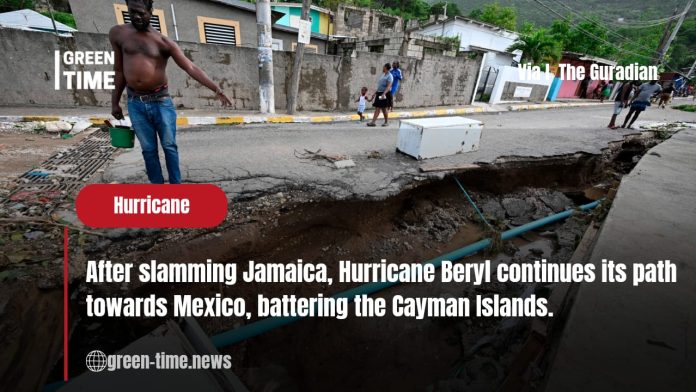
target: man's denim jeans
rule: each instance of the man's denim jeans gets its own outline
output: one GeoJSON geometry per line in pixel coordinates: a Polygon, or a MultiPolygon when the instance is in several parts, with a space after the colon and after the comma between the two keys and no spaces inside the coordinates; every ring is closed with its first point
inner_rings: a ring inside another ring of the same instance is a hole
{"type": "Polygon", "coordinates": [[[159,159],[157,139],[159,139],[163,149],[169,178],[169,183],[178,185],[181,181],[178,152],[175,138],[176,134],[176,113],[171,97],[165,97],[160,100],[142,101],[136,97],[128,97],[128,112],[136,135],[141,146],[149,181],[154,184],[163,184],[164,180],[159,159]]]}

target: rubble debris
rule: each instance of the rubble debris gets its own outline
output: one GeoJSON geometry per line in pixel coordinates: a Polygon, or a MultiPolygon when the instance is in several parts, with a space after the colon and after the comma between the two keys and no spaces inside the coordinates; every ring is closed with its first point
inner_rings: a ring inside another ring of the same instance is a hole
{"type": "Polygon", "coordinates": [[[75,135],[80,133],[92,127],[92,123],[91,122],[86,120],[80,119],[73,125],[70,131],[70,135],[75,135]]]}
{"type": "Polygon", "coordinates": [[[554,213],[558,213],[563,211],[573,204],[571,200],[562,193],[556,191],[541,196],[540,198],[554,213]]]}
{"type": "Polygon", "coordinates": [[[485,203],[481,204],[481,209],[484,215],[495,220],[501,221],[505,219],[506,214],[505,210],[497,200],[493,199],[488,199],[485,203]]]}
{"type": "Polygon", "coordinates": [[[72,130],[72,126],[69,122],[63,121],[53,121],[51,122],[45,122],[44,127],[45,131],[51,133],[55,133],[68,132],[72,130]]]}
{"type": "Polygon", "coordinates": [[[322,154],[320,149],[316,151],[311,151],[306,149],[301,153],[294,150],[294,154],[298,159],[315,160],[322,160],[326,161],[334,167],[338,169],[353,167],[355,166],[355,163],[349,156],[337,154],[322,154]]]}
{"type": "Polygon", "coordinates": [[[338,169],[342,169],[347,168],[354,167],[356,166],[355,162],[351,159],[345,159],[347,160],[342,160],[334,162],[334,166],[338,169]]]}
{"type": "Polygon", "coordinates": [[[24,234],[24,238],[31,240],[35,240],[40,238],[44,236],[46,234],[42,231],[32,231],[24,234]]]}
{"type": "Polygon", "coordinates": [[[514,225],[518,226],[527,223],[530,219],[527,218],[530,217],[533,210],[533,207],[528,204],[525,200],[516,198],[504,198],[501,203],[506,212],[507,216],[512,219],[509,221],[514,225]]]}
{"type": "Polygon", "coordinates": [[[316,151],[312,151],[305,149],[303,153],[298,153],[300,152],[295,151],[295,156],[301,159],[322,160],[326,160],[333,163],[334,162],[344,160],[349,158],[345,155],[335,154],[322,154],[320,149],[316,151]]]}
{"type": "Polygon", "coordinates": [[[368,159],[382,159],[383,157],[380,151],[374,150],[372,151],[370,151],[367,156],[368,159]]]}

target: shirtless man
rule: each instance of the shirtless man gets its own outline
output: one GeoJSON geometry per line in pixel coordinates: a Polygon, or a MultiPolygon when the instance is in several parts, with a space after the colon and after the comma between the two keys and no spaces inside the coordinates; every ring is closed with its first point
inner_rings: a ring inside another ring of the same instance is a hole
{"type": "Polygon", "coordinates": [[[175,137],[176,131],[176,112],[171,98],[168,93],[167,77],[165,70],[170,56],[176,64],[193,78],[213,91],[224,106],[232,105],[230,100],[214,82],[198,67],[187,58],[175,42],[161,34],[150,25],[153,7],[153,0],[125,0],[132,23],[114,26],[109,33],[109,38],[115,54],[115,88],[112,95],[112,115],[117,119],[123,119],[123,112],[119,102],[123,91],[127,88],[128,100],[128,112],[134,130],[141,146],[149,181],[154,184],[163,184],[164,180],[159,160],[157,140],[158,136],[164,152],[169,183],[176,184],[181,182],[178,153],[175,137]]]}

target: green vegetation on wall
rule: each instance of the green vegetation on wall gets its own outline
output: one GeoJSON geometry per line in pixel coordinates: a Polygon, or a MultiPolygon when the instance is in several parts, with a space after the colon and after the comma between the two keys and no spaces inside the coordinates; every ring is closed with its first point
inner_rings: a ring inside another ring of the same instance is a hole
{"type": "Polygon", "coordinates": [[[0,0],[0,12],[7,12],[19,10],[24,9],[34,9],[34,0],[0,0]]]}
{"type": "MultiPolygon", "coordinates": [[[[77,27],[75,20],[72,14],[64,12],[57,11],[53,11],[53,16],[56,21],[64,24],[68,26],[76,29],[77,27]]],[[[50,17],[50,13],[46,11],[40,13],[45,16],[50,17]]]]}

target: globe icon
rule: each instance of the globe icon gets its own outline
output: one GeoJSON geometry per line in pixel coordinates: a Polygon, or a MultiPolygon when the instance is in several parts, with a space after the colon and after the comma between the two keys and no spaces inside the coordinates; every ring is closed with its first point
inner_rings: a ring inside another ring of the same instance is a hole
{"type": "Polygon", "coordinates": [[[86,365],[89,370],[93,372],[99,372],[103,371],[106,367],[107,363],[107,357],[104,352],[97,350],[93,350],[87,354],[86,361],[86,365]]]}

